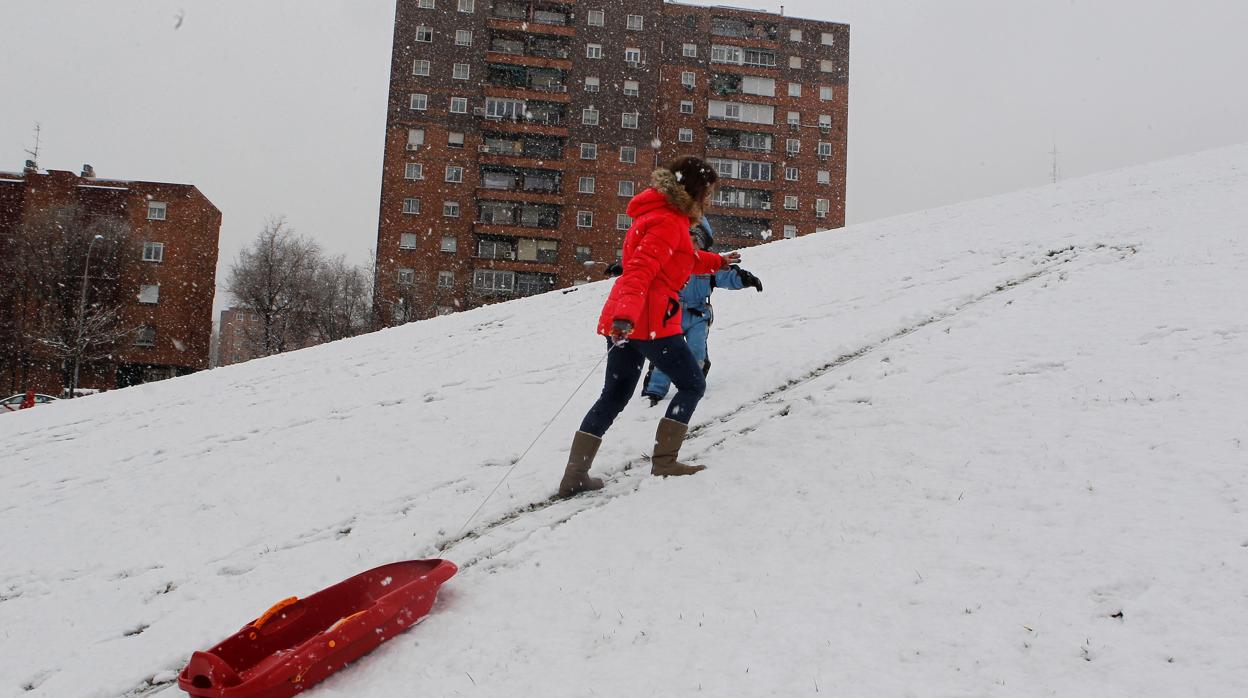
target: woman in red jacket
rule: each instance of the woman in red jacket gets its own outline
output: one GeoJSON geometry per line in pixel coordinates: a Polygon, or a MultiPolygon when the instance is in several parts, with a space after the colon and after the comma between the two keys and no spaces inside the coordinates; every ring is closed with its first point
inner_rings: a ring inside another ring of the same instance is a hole
{"type": "Polygon", "coordinates": [[[699,222],[712,197],[718,174],[700,158],[683,157],[652,173],[651,187],[632,199],[626,212],[634,219],[623,243],[623,273],[616,280],[599,319],[598,332],[609,339],[604,389],[575,435],[559,494],[563,497],[604,487],[601,480],[587,475],[604,434],[633,394],[647,359],[669,376],[678,390],[658,428],[652,462],[652,474],[662,476],[693,474],[705,468],[678,463],[677,456],[694,410],[705,390],[705,379],[682,334],[680,292],[691,275],[712,273],[740,260],[739,254],[720,255],[694,249],[689,234],[690,224],[699,222]]]}

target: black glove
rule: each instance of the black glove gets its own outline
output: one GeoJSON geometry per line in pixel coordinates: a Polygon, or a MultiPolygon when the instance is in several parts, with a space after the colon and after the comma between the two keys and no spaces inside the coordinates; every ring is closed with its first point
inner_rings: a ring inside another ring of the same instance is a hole
{"type": "Polygon", "coordinates": [[[622,275],[623,271],[622,266],[620,262],[615,262],[605,267],[604,274],[609,277],[614,277],[622,275]]]}
{"type": "Polygon", "coordinates": [[[744,287],[754,287],[759,293],[764,289],[761,281],[758,277],[736,265],[732,265],[732,269],[737,273],[744,287]]]}

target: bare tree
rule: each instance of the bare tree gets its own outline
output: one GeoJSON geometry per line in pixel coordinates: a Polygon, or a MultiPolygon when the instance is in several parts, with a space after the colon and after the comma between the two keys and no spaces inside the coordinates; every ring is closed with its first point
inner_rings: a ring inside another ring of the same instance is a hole
{"type": "Polygon", "coordinates": [[[121,341],[135,330],[124,326],[120,311],[124,304],[120,279],[123,262],[127,254],[137,254],[127,224],[119,217],[93,215],[76,206],[56,208],[28,218],[7,236],[0,264],[0,361],[11,390],[24,388],[33,369],[40,366],[62,373],[64,384],[72,388],[76,368],[112,357],[121,341]]]}
{"type": "Polygon", "coordinates": [[[259,319],[259,327],[246,326],[244,337],[255,355],[268,356],[304,346],[310,341],[313,324],[309,319],[313,306],[314,281],[320,262],[320,250],[316,243],[296,234],[283,218],[277,217],[269,220],[250,247],[241,252],[229,272],[227,289],[241,307],[254,313],[259,319]]]}
{"type": "Polygon", "coordinates": [[[316,271],[310,291],[311,303],[309,318],[315,336],[321,341],[333,341],[357,335],[367,331],[371,325],[372,279],[366,268],[348,265],[343,256],[321,261],[316,271]]]}

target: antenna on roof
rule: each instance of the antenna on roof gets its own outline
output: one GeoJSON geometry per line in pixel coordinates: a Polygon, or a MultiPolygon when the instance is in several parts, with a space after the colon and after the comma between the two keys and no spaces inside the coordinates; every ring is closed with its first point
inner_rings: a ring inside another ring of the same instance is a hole
{"type": "Polygon", "coordinates": [[[39,156],[41,141],[41,124],[37,121],[34,128],[35,138],[35,143],[33,149],[26,149],[25,151],[31,158],[31,164],[37,167],[37,163],[39,156]]]}

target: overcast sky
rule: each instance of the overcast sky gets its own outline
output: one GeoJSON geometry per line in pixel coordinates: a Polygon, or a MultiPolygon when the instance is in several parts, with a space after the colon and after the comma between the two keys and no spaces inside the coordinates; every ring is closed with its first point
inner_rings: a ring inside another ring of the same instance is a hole
{"type": "MultiPolygon", "coordinates": [[[[0,171],[20,171],[37,122],[42,125],[41,168],[76,170],[91,162],[98,176],[194,183],[223,210],[218,289],[229,264],[271,215],[282,215],[328,251],[362,264],[375,241],[394,0],[0,0],[0,171]]],[[[852,223],[1048,183],[1055,145],[1062,177],[1070,177],[1248,140],[1248,91],[1242,88],[1248,60],[1248,1],[1224,0],[787,0],[785,13],[851,24],[848,221],[852,223]]],[[[778,11],[781,3],[756,0],[738,4],[778,11]]]]}

